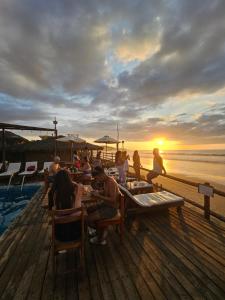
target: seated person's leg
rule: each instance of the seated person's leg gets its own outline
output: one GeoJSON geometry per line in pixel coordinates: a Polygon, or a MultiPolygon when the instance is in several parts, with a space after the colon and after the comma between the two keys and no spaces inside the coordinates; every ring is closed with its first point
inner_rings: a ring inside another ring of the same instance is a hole
{"type": "Polygon", "coordinates": [[[152,179],[156,178],[158,175],[157,173],[151,170],[147,175],[147,181],[150,183],[152,183],[152,179]]]}

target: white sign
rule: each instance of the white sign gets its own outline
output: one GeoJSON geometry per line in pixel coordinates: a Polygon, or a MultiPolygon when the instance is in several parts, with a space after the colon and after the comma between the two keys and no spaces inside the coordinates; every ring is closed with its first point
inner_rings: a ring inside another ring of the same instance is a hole
{"type": "Polygon", "coordinates": [[[213,197],[214,197],[214,192],[213,187],[207,185],[201,184],[199,184],[198,188],[198,192],[206,196],[213,197]]]}

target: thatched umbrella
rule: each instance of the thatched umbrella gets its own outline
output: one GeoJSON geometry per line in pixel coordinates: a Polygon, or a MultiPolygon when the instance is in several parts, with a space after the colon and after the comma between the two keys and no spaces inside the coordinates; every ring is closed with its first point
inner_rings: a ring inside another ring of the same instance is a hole
{"type": "Polygon", "coordinates": [[[83,139],[78,137],[78,136],[79,135],[75,136],[71,134],[68,134],[68,135],[57,139],[57,141],[71,144],[71,161],[73,160],[72,158],[73,152],[72,154],[73,148],[73,144],[83,144],[87,142],[83,139]]]}
{"type": "Polygon", "coordinates": [[[119,141],[111,137],[106,135],[107,136],[103,136],[103,137],[98,139],[93,142],[98,143],[102,143],[106,144],[106,154],[107,152],[107,145],[110,144],[118,144],[119,142],[119,141]]]}

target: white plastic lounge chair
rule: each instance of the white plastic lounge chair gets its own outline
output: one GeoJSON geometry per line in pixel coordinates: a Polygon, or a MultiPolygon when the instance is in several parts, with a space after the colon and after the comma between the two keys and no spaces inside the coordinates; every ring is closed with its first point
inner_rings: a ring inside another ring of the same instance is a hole
{"type": "Polygon", "coordinates": [[[184,205],[184,199],[181,197],[169,192],[165,191],[160,191],[162,192],[149,193],[145,194],[133,195],[133,198],[135,202],[139,205],[143,207],[163,206],[168,206],[170,203],[170,206],[184,205]]]}
{"type": "Polygon", "coordinates": [[[38,172],[39,174],[43,174],[46,169],[48,169],[48,172],[51,165],[53,162],[44,162],[43,169],[38,172]]]}
{"type": "Polygon", "coordinates": [[[120,185],[119,186],[121,191],[125,196],[127,198],[134,202],[136,204],[136,208],[134,208],[128,209],[128,212],[135,213],[142,213],[147,212],[153,210],[163,209],[167,209],[171,207],[179,207],[183,205],[184,205],[184,200],[182,197],[166,191],[156,192],[143,194],[133,195],[124,187],[120,185]]]}
{"type": "Polygon", "coordinates": [[[3,177],[9,177],[13,175],[14,174],[19,172],[21,167],[21,163],[20,162],[18,163],[9,163],[9,165],[6,172],[1,173],[0,176],[3,177]]]}
{"type": "Polygon", "coordinates": [[[37,162],[26,162],[25,169],[25,171],[20,173],[19,172],[19,176],[24,176],[33,175],[37,170],[37,162]],[[33,165],[34,169],[33,170],[29,170],[29,167],[30,169],[33,165]]]}

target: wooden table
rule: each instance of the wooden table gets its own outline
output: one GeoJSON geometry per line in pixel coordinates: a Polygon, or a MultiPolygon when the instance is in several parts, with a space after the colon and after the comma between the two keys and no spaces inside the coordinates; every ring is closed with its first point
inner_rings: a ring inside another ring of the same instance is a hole
{"type": "Polygon", "coordinates": [[[153,185],[148,183],[149,182],[143,181],[131,181],[126,183],[126,187],[129,191],[130,193],[134,195],[137,194],[141,194],[153,192],[153,185]]]}
{"type": "Polygon", "coordinates": [[[71,179],[76,182],[80,182],[79,181],[83,175],[83,172],[79,171],[78,172],[70,173],[71,179]]]}

